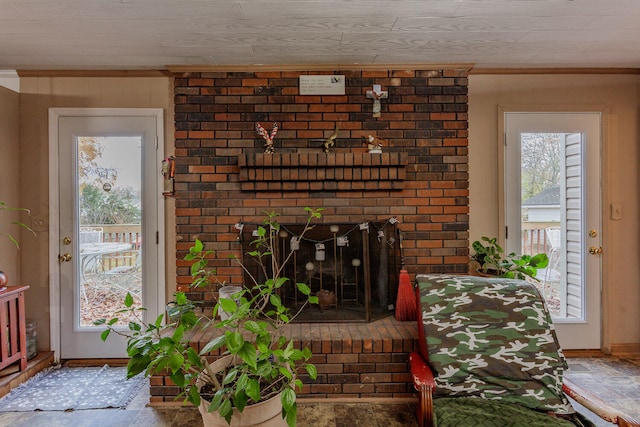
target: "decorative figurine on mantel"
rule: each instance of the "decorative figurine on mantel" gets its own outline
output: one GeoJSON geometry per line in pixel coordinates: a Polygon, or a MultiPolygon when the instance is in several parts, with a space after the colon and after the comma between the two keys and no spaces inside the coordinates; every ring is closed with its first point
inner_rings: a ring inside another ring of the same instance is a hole
{"type": "Polygon", "coordinates": [[[256,131],[258,135],[262,137],[265,141],[264,148],[265,146],[265,154],[273,154],[274,152],[273,140],[277,134],[278,128],[278,124],[274,121],[270,135],[259,123],[256,123],[256,131]]]}
{"type": "Polygon", "coordinates": [[[334,132],[327,138],[321,139],[315,139],[311,141],[316,142],[323,142],[323,150],[325,153],[329,153],[331,149],[335,146],[335,141],[338,135],[339,130],[339,126],[338,123],[336,123],[334,132]]]}
{"type": "Polygon", "coordinates": [[[366,139],[366,143],[368,147],[368,152],[372,154],[378,154],[382,153],[382,148],[384,144],[388,144],[388,141],[375,135],[369,135],[366,137],[362,137],[366,139]]]}

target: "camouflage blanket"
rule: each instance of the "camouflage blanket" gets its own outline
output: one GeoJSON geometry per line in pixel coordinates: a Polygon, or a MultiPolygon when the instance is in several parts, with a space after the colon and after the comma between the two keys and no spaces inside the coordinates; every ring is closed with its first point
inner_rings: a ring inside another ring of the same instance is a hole
{"type": "Polygon", "coordinates": [[[551,319],[543,300],[534,286],[523,281],[507,279],[490,279],[468,276],[423,275],[415,278],[420,291],[423,325],[429,352],[429,362],[436,372],[436,396],[460,396],[493,399],[506,403],[516,403],[535,410],[565,414],[575,412],[561,390],[563,373],[567,366],[557,340],[551,319]]]}
{"type": "Polygon", "coordinates": [[[475,398],[441,398],[434,400],[435,427],[562,427],[596,427],[576,414],[570,416],[561,415],[568,418],[553,417],[546,413],[535,411],[519,405],[506,404],[499,401],[475,398]]]}

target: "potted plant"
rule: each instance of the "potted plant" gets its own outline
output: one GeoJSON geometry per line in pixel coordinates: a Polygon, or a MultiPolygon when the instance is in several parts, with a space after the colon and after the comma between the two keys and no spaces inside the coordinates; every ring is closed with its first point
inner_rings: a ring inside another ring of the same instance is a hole
{"type": "MultiPolygon", "coordinates": [[[[177,292],[171,315],[175,322],[164,324],[163,315],[151,322],[142,321],[141,308],[133,308],[133,298],[127,294],[122,311],[132,315],[138,320],[129,323],[127,331],[116,327],[117,318],[100,320],[95,323],[106,327],[101,336],[104,341],[112,333],[126,336],[129,359],[127,367],[127,377],[168,372],[171,379],[181,390],[180,395],[199,408],[205,425],[274,425],[295,426],[296,410],[296,388],[303,386],[298,374],[305,373],[313,380],[317,374],[315,366],[309,363],[311,352],[308,348],[298,349],[282,329],[304,308],[292,314],[279,297],[280,289],[290,281],[281,274],[293,251],[279,259],[274,255],[280,228],[275,213],[268,213],[263,225],[259,227],[249,255],[258,262],[266,279],[261,282],[251,275],[240,259],[234,257],[251,280],[230,298],[220,297],[213,310],[214,316],[220,308],[229,315],[220,320],[196,316],[192,303],[183,292],[177,292]],[[190,344],[188,332],[200,327],[217,328],[221,331],[198,353],[190,344]],[[261,420],[247,420],[250,409],[259,405],[258,413],[263,416],[273,404],[275,414],[261,420]],[[219,349],[222,357],[212,363],[207,357],[207,353],[219,349]]],[[[207,256],[213,252],[204,250],[203,243],[197,240],[184,259],[194,261],[191,268],[193,286],[207,286],[215,274],[207,266],[207,256]]],[[[320,209],[306,208],[308,216],[302,235],[312,227],[311,221],[320,217],[320,209]]],[[[297,289],[307,297],[306,303],[317,303],[317,297],[311,295],[310,289],[305,283],[296,283],[297,289]]]]}
{"type": "Polygon", "coordinates": [[[513,252],[505,256],[503,248],[497,243],[497,238],[491,238],[483,236],[480,241],[477,240],[472,243],[472,248],[475,252],[470,258],[478,264],[477,272],[481,275],[522,279],[531,278],[537,281],[536,274],[538,269],[547,267],[548,263],[548,256],[544,253],[537,254],[532,256],[528,255],[519,255],[513,252]]]}

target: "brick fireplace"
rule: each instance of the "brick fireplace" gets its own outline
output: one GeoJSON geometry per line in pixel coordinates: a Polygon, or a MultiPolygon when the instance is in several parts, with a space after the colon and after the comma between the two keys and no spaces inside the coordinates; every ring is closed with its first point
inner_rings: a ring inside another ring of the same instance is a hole
{"type": "MultiPolygon", "coordinates": [[[[241,283],[243,273],[226,258],[241,251],[235,223],[261,222],[264,211],[279,211],[281,223],[304,223],[306,216],[303,207],[324,208],[322,225],[398,219],[403,238],[403,261],[411,276],[422,273],[466,273],[468,268],[468,204],[467,69],[369,71],[362,70],[255,72],[186,72],[175,75],[175,195],[176,199],[178,288],[187,291],[192,299],[212,304],[213,290],[191,291],[188,264],[181,259],[197,237],[218,254],[212,262],[223,281],[241,283]],[[337,74],[345,76],[345,95],[299,95],[299,75],[337,74]],[[263,139],[255,133],[256,122],[269,130],[275,121],[279,126],[273,155],[264,154],[263,139]],[[389,94],[382,100],[380,117],[374,117],[372,100],[365,95],[376,84],[389,94]],[[364,141],[370,134],[388,140],[382,154],[368,154],[364,141]],[[329,136],[338,126],[339,134],[331,153],[324,153],[318,140],[329,136]]],[[[337,327],[310,324],[294,326],[301,342],[317,336],[318,342],[312,344],[321,378],[304,391],[310,396],[393,397],[411,394],[406,359],[413,346],[416,327],[387,318],[364,326],[341,324],[337,327]]],[[[152,378],[152,401],[170,400],[175,392],[166,378],[152,378]]]]}
{"type": "MultiPolygon", "coordinates": [[[[178,286],[184,290],[190,281],[188,265],[181,259],[195,238],[200,238],[208,248],[219,252],[215,263],[221,277],[229,282],[239,282],[243,273],[225,257],[230,253],[238,254],[239,246],[233,227],[237,222],[261,222],[264,211],[278,211],[281,223],[302,223],[305,219],[304,207],[324,207],[322,223],[356,223],[365,220],[384,221],[395,216],[403,233],[405,266],[411,275],[432,272],[463,273],[467,271],[468,253],[467,69],[401,70],[378,71],[336,70],[332,72],[191,72],[175,75],[175,117],[176,197],[178,286]],[[299,95],[300,74],[345,74],[345,95],[317,96],[299,95]],[[273,122],[279,123],[274,155],[263,155],[263,140],[256,134],[255,125],[260,122],[268,130],[273,122]],[[390,94],[381,103],[381,117],[372,117],[373,103],[365,96],[375,83],[390,94]],[[363,142],[369,134],[390,141],[381,154],[368,154],[363,142]],[[328,154],[322,152],[322,144],[312,140],[328,137],[338,125],[340,129],[335,148],[328,154]]],[[[190,296],[203,301],[211,301],[211,293],[206,290],[190,296]]]]}

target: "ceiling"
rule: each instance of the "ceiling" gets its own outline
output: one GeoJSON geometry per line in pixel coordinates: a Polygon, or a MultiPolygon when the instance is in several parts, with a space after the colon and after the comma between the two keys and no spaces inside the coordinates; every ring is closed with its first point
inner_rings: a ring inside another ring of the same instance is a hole
{"type": "Polygon", "coordinates": [[[476,68],[640,68],[640,0],[266,0],[0,0],[0,69],[37,70],[160,70],[173,66],[284,64],[368,64],[373,65],[474,63],[476,68]]]}

